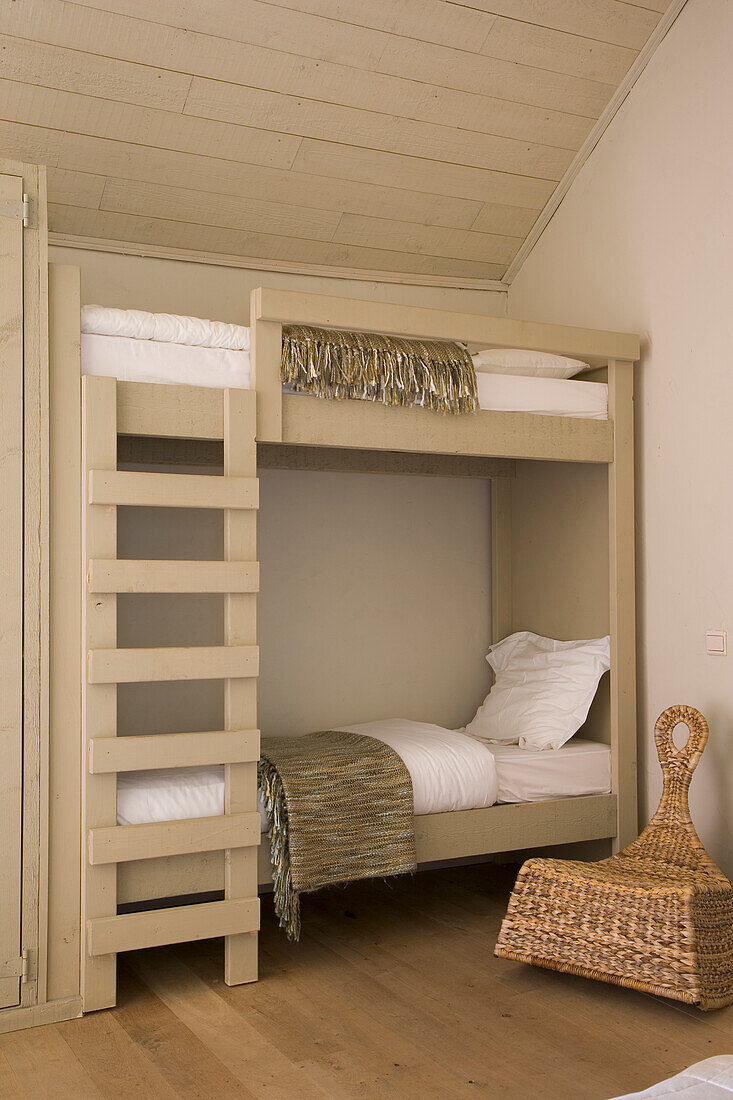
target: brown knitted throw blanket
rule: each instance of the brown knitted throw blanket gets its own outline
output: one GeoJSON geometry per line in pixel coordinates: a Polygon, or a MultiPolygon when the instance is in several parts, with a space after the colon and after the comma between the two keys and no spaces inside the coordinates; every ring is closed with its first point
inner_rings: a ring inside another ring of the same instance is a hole
{"type": "Polygon", "coordinates": [[[391,406],[419,406],[442,412],[465,413],[478,409],[476,374],[472,359],[467,350],[457,343],[414,340],[371,333],[351,332],[292,325],[283,327],[281,367],[282,381],[292,386],[294,390],[322,398],[350,398],[379,402],[391,406]]]}
{"type": "Polygon", "coordinates": [[[369,736],[327,730],[299,737],[265,739],[259,766],[259,782],[271,823],[270,841],[274,881],[274,908],[289,939],[298,940],[300,931],[299,895],[329,884],[413,871],[416,867],[412,779],[403,761],[391,747],[369,736]]]}

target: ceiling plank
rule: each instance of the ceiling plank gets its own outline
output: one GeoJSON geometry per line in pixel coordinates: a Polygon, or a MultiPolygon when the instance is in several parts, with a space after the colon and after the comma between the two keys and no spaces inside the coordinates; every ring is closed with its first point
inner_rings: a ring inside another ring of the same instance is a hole
{"type": "MultiPolygon", "coordinates": [[[[645,8],[635,7],[620,0],[552,0],[552,4],[544,0],[449,0],[452,6],[483,11],[515,20],[638,50],[643,46],[659,20],[659,13],[645,8]]],[[[307,4],[313,0],[303,0],[307,4]]]]}
{"type": "MultiPolygon", "coordinates": [[[[486,35],[474,40],[466,51],[377,31],[381,52],[376,67],[365,69],[361,56],[345,56],[337,63],[286,51],[278,39],[277,49],[196,32],[61,0],[45,0],[32,6],[1,0],[2,24],[7,34],[157,67],[164,58],[167,69],[268,88],[278,68],[279,90],[332,100],[334,87],[343,88],[345,73],[353,74],[354,95],[374,95],[374,90],[406,88],[406,80],[429,88],[429,97],[441,88],[494,98],[596,119],[614,91],[611,86],[481,55],[476,52],[486,35]],[[397,84],[383,83],[384,76],[393,76],[397,84]]],[[[449,12],[455,11],[441,0],[430,0],[449,12]]]]}
{"type": "Polygon", "coordinates": [[[149,244],[236,256],[258,257],[375,271],[380,270],[431,275],[441,275],[489,280],[499,279],[506,265],[416,255],[408,256],[396,251],[364,248],[335,243],[317,242],[224,229],[190,223],[162,220],[53,204],[49,204],[49,227],[53,233],[85,236],[136,243],[142,246],[149,244]]]}
{"type": "MultiPolygon", "coordinates": [[[[123,95],[94,90],[92,75],[101,54],[107,66],[115,64],[109,58],[153,66],[165,59],[169,77],[181,84],[179,100],[173,107],[179,109],[190,83],[187,73],[246,86],[451,126],[460,118],[461,128],[523,139],[564,148],[579,148],[598,115],[577,104],[568,112],[513,101],[503,88],[499,97],[441,87],[427,81],[429,70],[422,66],[419,80],[314,59],[163,26],[109,13],[89,11],[64,0],[44,0],[40,6],[11,5],[2,24],[7,31],[53,45],[39,46],[16,39],[18,55],[34,50],[49,58],[45,68],[52,70],[47,79],[31,81],[131,102],[123,95]],[[62,85],[53,82],[54,76],[86,67],[86,87],[76,87],[73,80],[62,85]]],[[[9,78],[23,79],[25,57],[19,56],[15,71],[4,74],[9,78]]]]}
{"type": "Polygon", "coordinates": [[[523,238],[433,227],[418,226],[414,223],[394,221],[344,214],[332,240],[351,245],[371,246],[397,249],[405,253],[460,259],[488,260],[498,263],[510,263],[523,238]]]}
{"type": "Polygon", "coordinates": [[[52,167],[47,169],[47,181],[48,193],[53,201],[61,203],[73,203],[77,205],[99,209],[105,183],[104,176],[52,167]]]}
{"type": "Polygon", "coordinates": [[[290,167],[300,145],[300,139],[296,136],[277,133],[128,104],[124,104],[75,93],[42,88],[19,82],[0,79],[0,119],[107,138],[115,138],[136,144],[216,156],[223,150],[233,159],[279,167],[290,167]]]}
{"type": "Polygon", "coordinates": [[[293,163],[293,170],[346,179],[374,183],[388,180],[396,186],[428,186],[442,193],[508,204],[517,203],[530,208],[539,202],[542,207],[555,189],[553,181],[429,160],[424,156],[409,156],[352,146],[340,146],[329,142],[304,139],[293,163]]]}
{"type": "Polygon", "coordinates": [[[374,112],[360,111],[335,104],[325,104],[250,88],[194,77],[185,108],[186,115],[260,127],[266,130],[389,151],[429,157],[435,160],[503,170],[558,181],[573,159],[572,150],[419,122],[374,112]]]}
{"type": "Polygon", "coordinates": [[[361,27],[378,30],[412,39],[432,41],[474,51],[489,31],[494,16],[484,11],[468,8],[457,11],[441,0],[368,0],[368,4],[362,0],[267,0],[271,3],[287,10],[294,10],[361,27]]]}
{"type": "MultiPolygon", "coordinates": [[[[108,178],[102,198],[100,209],[169,220],[194,222],[198,224],[315,240],[331,241],[341,218],[339,211],[330,211],[252,199],[242,196],[229,196],[180,187],[108,178]]],[[[442,232],[452,233],[461,231],[449,229],[442,232]]]]}
{"type": "Polygon", "coordinates": [[[635,60],[638,50],[602,42],[581,36],[505,19],[496,19],[482,49],[484,54],[510,62],[544,68],[559,74],[567,74],[616,85],[621,81],[635,60]]]}
{"type": "Polygon", "coordinates": [[[189,75],[89,54],[0,34],[0,51],[3,78],[56,89],[85,93],[103,99],[118,100],[145,107],[153,107],[171,111],[181,111],[192,79],[189,75]]]}
{"type": "MultiPolygon", "coordinates": [[[[376,216],[469,229],[480,216],[486,231],[494,231],[491,215],[483,213],[487,206],[498,220],[509,216],[513,227],[533,222],[542,204],[538,202],[534,209],[516,208],[374,184],[356,182],[238,163],[37,127],[0,122],[0,146],[11,156],[51,165],[125,179],[168,185],[171,180],[183,179],[190,188],[222,194],[376,216]]],[[[417,177],[415,184],[430,184],[425,177],[417,177]]]]}
{"type": "MultiPolygon", "coordinates": [[[[409,42],[394,36],[384,36],[385,44],[377,64],[378,71],[422,81],[428,76],[432,83],[443,87],[477,93],[597,118],[614,92],[615,79],[588,78],[522,64],[516,57],[488,56],[491,51],[487,49],[483,54],[464,52],[428,43],[409,42]]],[[[619,67],[616,63],[606,67],[611,71],[619,67]]],[[[599,44],[588,43],[589,48],[599,44]]]]}

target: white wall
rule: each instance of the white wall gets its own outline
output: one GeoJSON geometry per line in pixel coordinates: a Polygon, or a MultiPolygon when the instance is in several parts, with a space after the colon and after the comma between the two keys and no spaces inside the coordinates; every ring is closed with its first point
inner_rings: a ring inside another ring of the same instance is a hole
{"type": "Polygon", "coordinates": [[[689,0],[517,277],[508,297],[511,316],[642,333],[643,357],[637,373],[637,417],[640,777],[643,822],[654,809],[661,785],[651,729],[660,710],[678,701],[697,706],[709,719],[712,735],[691,790],[691,806],[701,839],[728,874],[733,874],[733,659],[705,655],[706,629],[733,629],[733,343],[731,336],[731,297],[733,290],[733,154],[731,106],[733,101],[733,5],[729,0],[689,0]]]}
{"type": "MultiPolygon", "coordinates": [[[[488,667],[483,659],[490,642],[490,516],[488,483],[483,480],[262,470],[258,552],[261,559],[259,721],[264,734],[287,734],[394,715],[459,727],[470,719],[488,689],[488,667]]],[[[504,314],[506,295],[279,275],[189,263],[53,248],[50,260],[82,267],[82,302],[190,314],[247,324],[250,289],[259,285],[282,286],[380,301],[426,304],[438,308],[504,314]]],[[[222,630],[222,601],[215,596],[120,596],[118,622],[120,645],[219,644],[222,630]]],[[[221,727],[221,684],[211,683],[123,685],[118,692],[119,729],[127,734],[221,727]]],[[[117,552],[130,557],[221,556],[222,534],[220,517],[174,510],[121,509],[117,552]]]]}

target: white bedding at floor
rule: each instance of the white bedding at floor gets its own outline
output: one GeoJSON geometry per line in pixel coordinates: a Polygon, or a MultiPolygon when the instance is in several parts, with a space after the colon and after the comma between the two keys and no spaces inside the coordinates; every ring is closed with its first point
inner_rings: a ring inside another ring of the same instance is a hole
{"type": "MultiPolygon", "coordinates": [[[[582,741],[571,742],[559,750],[536,753],[510,746],[488,746],[457,731],[405,720],[389,720],[348,727],[344,729],[377,737],[392,746],[403,758],[412,776],[416,815],[490,806],[497,801],[531,801],[607,792],[610,788],[610,751],[608,746],[582,741]]],[[[123,773],[118,778],[117,805],[118,825],[220,815],[224,812],[224,767],[213,766],[123,773]]],[[[263,833],[269,826],[260,800],[263,833]]]]}
{"type": "MultiPolygon", "coordinates": [[[[81,349],[82,373],[114,377],[124,381],[189,385],[213,388],[248,388],[250,381],[249,351],[212,347],[201,347],[167,341],[82,332],[81,349]]],[[[604,383],[495,374],[479,372],[477,376],[479,404],[482,409],[598,419],[607,419],[608,391],[604,383]]]]}
{"type": "Polygon", "coordinates": [[[615,1098],[617,1100],[661,1100],[666,1097],[678,1100],[729,1100],[733,1091],[733,1056],[726,1054],[711,1057],[695,1064],[678,1074],[643,1091],[615,1098]]]}

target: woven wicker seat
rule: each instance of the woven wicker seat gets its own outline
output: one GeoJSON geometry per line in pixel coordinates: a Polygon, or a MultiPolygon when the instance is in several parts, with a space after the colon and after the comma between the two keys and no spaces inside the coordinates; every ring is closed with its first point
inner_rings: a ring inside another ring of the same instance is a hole
{"type": "Polygon", "coordinates": [[[521,868],[498,939],[495,955],[628,987],[713,1009],[733,1002],[733,885],[709,857],[692,826],[688,802],[688,786],[709,734],[706,721],[693,707],[672,706],[657,719],[654,734],[663,774],[663,792],[657,812],[639,838],[621,852],[597,863],[550,859],[529,859],[521,868]],[[687,744],[679,750],[672,739],[673,729],[682,722],[690,730],[687,744]]]}

